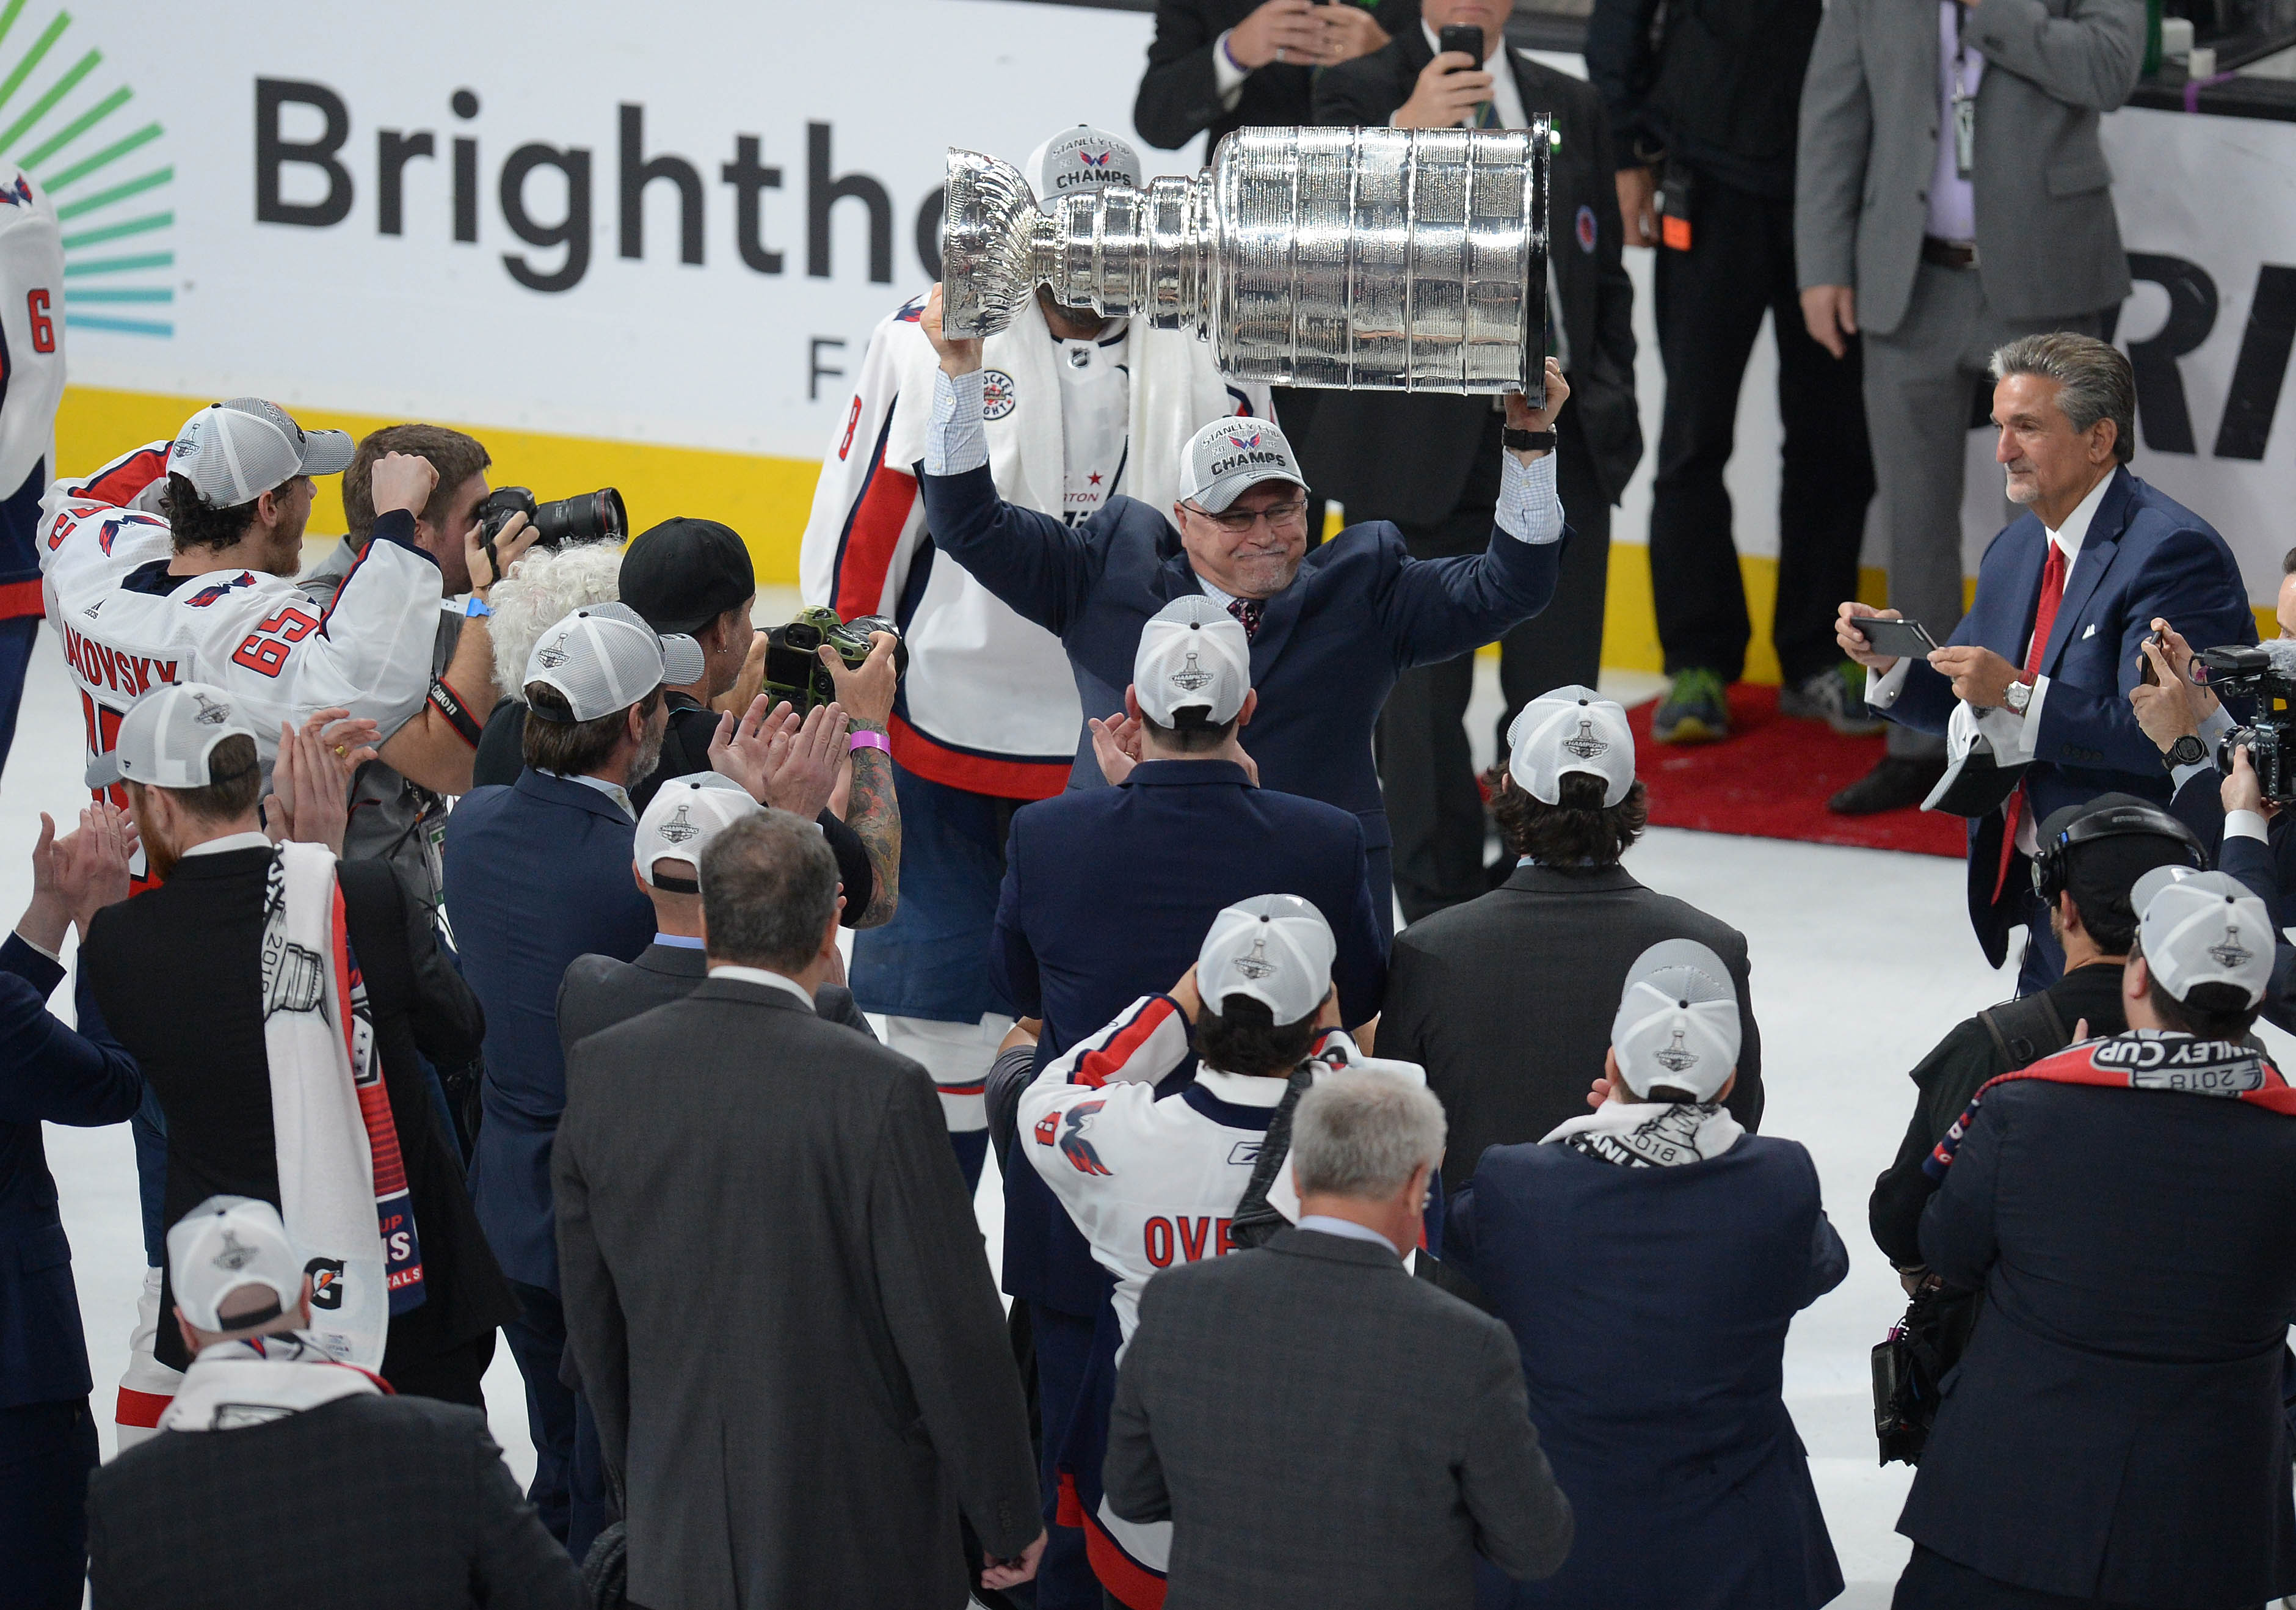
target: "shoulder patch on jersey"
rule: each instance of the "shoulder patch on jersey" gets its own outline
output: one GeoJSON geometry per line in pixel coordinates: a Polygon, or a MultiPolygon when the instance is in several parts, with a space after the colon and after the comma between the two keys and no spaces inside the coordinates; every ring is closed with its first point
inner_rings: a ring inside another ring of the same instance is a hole
{"type": "Polygon", "coordinates": [[[1058,1140],[1059,1149],[1081,1173],[1111,1178],[1114,1172],[1102,1161],[1091,1141],[1083,1135],[1092,1115],[1099,1113],[1105,1105],[1105,1099],[1078,1104],[1068,1111],[1066,1129],[1058,1140]]]}
{"type": "Polygon", "coordinates": [[[238,575],[225,581],[203,588],[184,600],[187,606],[197,608],[207,607],[226,597],[235,588],[253,586],[256,579],[250,571],[242,571],[238,575]]]}

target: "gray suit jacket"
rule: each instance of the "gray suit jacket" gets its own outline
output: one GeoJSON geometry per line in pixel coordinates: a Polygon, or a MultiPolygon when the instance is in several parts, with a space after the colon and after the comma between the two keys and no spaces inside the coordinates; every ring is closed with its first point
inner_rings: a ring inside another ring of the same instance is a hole
{"type": "Polygon", "coordinates": [[[1117,1383],[1103,1472],[1105,1497],[1119,1517],[1173,1522],[1166,1609],[1361,1610],[1464,1610],[1475,1602],[1473,1560],[1479,1554],[1516,1578],[1550,1575],[1568,1555],[1574,1523],[1529,1422],[1518,1347],[1505,1325],[1409,1275],[1387,1248],[1315,1231],[1286,1229],[1259,1249],[1168,1269],[1149,1282],[1117,1383]]]}
{"type": "Polygon", "coordinates": [[[1758,1128],[1764,1104],[1759,1033],[1751,1005],[1747,943],[1742,932],[1681,900],[1648,890],[1620,867],[1568,871],[1521,867],[1500,889],[1413,924],[1395,939],[1377,1045],[1380,1055],[1420,1063],[1446,1109],[1449,1134],[1443,1172],[1447,1188],[1465,1185],[1488,1146],[1539,1141],[1557,1124],[1587,1112],[1586,1093],[1601,1072],[1628,966],[1649,946],[1674,937],[1693,940],[1713,949],[1727,966],[1739,997],[1742,1041],[1737,1081],[1726,1106],[1747,1129],[1758,1128]]]}
{"type": "MultiPolygon", "coordinates": [[[[705,953],[700,949],[655,942],[630,962],[591,952],[574,958],[562,981],[556,1006],[556,1020],[562,1049],[570,1055],[576,1041],[657,1006],[685,998],[708,976],[705,953]]],[[[848,987],[824,984],[815,993],[816,1014],[875,1038],[848,987]]]]}
{"type": "Polygon", "coordinates": [[[1042,1529],[1026,1412],[989,1269],[931,1079],[915,1063],[808,1013],[791,994],[767,985],[716,978],[677,1000],[583,1039],[574,1047],[552,1165],[567,1329],[609,1465],[627,1494],[628,1593],[634,1602],[696,1610],[806,1604],[959,1608],[968,1598],[957,1518],[961,1510],[990,1554],[1018,1556],[1042,1529]]]}
{"type": "MultiPolygon", "coordinates": [[[[1979,271],[1990,308],[2012,320],[2044,319],[2089,313],[2120,303],[2131,288],[2097,134],[2100,115],[2124,103],[2138,79],[2146,26],[2141,0],[1979,0],[1963,21],[1964,40],[1987,60],[1976,102],[1973,182],[1979,271]]],[[[1795,215],[1796,267],[1800,285],[1851,285],[1860,329],[1887,336],[1905,319],[1918,265],[1931,181],[1941,137],[1939,12],[1931,0],[1830,0],[1817,34],[1802,92],[1795,215]]]]}

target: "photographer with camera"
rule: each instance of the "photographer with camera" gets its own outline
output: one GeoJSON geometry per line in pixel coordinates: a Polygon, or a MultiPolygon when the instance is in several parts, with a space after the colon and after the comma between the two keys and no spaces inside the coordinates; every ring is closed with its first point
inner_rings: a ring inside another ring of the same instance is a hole
{"type": "Polygon", "coordinates": [[[631,790],[633,806],[642,813],[662,783],[713,768],[742,783],[760,803],[816,821],[837,858],[845,902],[840,920],[850,928],[870,928],[892,920],[898,903],[901,828],[885,734],[898,683],[896,633],[872,631],[857,667],[842,653],[861,647],[841,626],[825,637],[818,623],[802,620],[775,630],[763,654],[764,687],[739,719],[711,706],[735,686],[753,656],[755,584],[750,553],[738,534],[719,522],[680,516],[642,533],[624,553],[619,577],[620,597],[660,633],[690,635],[701,648],[706,674],[694,683],[664,690],[669,716],[655,774],[631,790]],[[842,814],[833,806],[834,790],[850,777],[842,814]],[[850,727],[840,732],[831,725],[840,710],[850,727]],[[791,638],[814,639],[811,653],[791,638]]]}
{"type": "Polygon", "coordinates": [[[1894,722],[1947,738],[1953,762],[1933,799],[1938,808],[1969,817],[1968,905],[1973,929],[1990,965],[2002,965],[2013,926],[2028,931],[2017,993],[2030,995],[2062,975],[2064,963],[2026,870],[2038,850],[2036,821],[2111,791],[2167,805],[2172,790],[2129,704],[2156,617],[2184,621],[2200,645],[2253,645],[2256,632],[2237,561],[2210,523],[2132,474],[2136,391],[2128,358],[2089,335],[2060,333],[2018,338],[1991,354],[1997,451],[2009,499],[2028,508],[1985,549],[1972,606],[1945,645],[1914,658],[1881,651],[1858,623],[1899,617],[1852,600],[1840,605],[1836,637],[1843,652],[1868,668],[1867,701],[1894,722]]]}
{"type": "Polygon", "coordinates": [[[2226,826],[2221,793],[2230,774],[2231,740],[2239,726],[2219,694],[2246,702],[2256,699],[2259,727],[2270,725],[2273,692],[2284,698],[2296,694],[2296,548],[2284,556],[2284,574],[2275,603],[2279,637],[2260,646],[2245,666],[2219,650],[2200,657],[2168,618],[2152,620],[2152,637],[2143,648],[2148,661],[2143,678],[2130,692],[2130,703],[2139,727],[2159,749],[2176,793],[2169,809],[2199,835],[2214,858],[2226,826]],[[2196,659],[2204,662],[2199,668],[2205,680],[2194,679],[2196,659]]]}

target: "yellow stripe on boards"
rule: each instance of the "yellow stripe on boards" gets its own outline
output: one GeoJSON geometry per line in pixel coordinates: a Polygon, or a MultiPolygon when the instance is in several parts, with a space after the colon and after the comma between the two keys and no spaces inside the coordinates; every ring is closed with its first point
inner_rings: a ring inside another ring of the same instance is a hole
{"type": "MultiPolygon", "coordinates": [[[[612,485],[621,490],[636,532],[677,513],[719,520],[741,533],[750,549],[760,585],[791,587],[797,583],[799,548],[819,468],[816,461],[464,425],[493,455],[492,484],[526,484],[545,501],[612,485]]],[[[55,422],[60,472],[82,474],[142,442],[170,437],[205,399],[70,386],[55,422]]],[[[1646,546],[1614,540],[1610,549],[1603,662],[1608,668],[1661,671],[1646,546]]],[[[1769,637],[1778,567],[1775,558],[1742,555],[1739,562],[1753,626],[1745,673],[1748,681],[1775,683],[1781,674],[1769,637]]],[[[347,430],[356,437],[398,421],[383,416],[297,407],[290,410],[306,428],[347,430]]],[[[343,530],[339,477],[320,478],[311,529],[325,536],[343,530]]],[[[1859,597],[1878,606],[1886,603],[1886,573],[1874,567],[1860,571],[1859,597]]],[[[2269,604],[2254,608],[2260,637],[2276,637],[2278,625],[2269,604]]],[[[1336,510],[1326,531],[1339,529],[1336,510]]]]}
{"type": "MultiPolygon", "coordinates": [[[[634,534],[676,514],[719,520],[742,534],[751,551],[760,585],[794,585],[798,578],[798,552],[818,471],[818,462],[694,448],[555,435],[437,420],[477,436],[491,453],[490,483],[529,486],[544,502],[613,485],[624,497],[634,534]]],[[[63,473],[82,474],[142,442],[169,438],[206,399],[70,386],[56,421],[58,465],[63,473]]],[[[357,437],[403,419],[297,407],[289,410],[306,429],[342,429],[357,437]]],[[[339,477],[319,477],[310,530],[326,536],[343,532],[339,477]]]]}

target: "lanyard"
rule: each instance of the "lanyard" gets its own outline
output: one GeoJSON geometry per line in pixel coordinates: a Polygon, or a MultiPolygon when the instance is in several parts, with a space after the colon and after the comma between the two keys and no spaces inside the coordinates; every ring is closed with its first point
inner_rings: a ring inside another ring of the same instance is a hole
{"type": "Polygon", "coordinates": [[[1948,0],[1953,8],[1955,32],[1955,54],[1952,83],[1949,99],[1956,178],[1969,180],[1973,171],[1974,136],[1974,96],[1967,87],[1967,58],[1963,36],[1966,8],[1956,0],[1948,0]]]}

